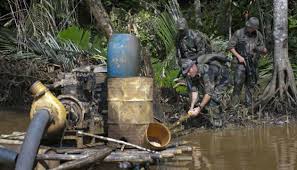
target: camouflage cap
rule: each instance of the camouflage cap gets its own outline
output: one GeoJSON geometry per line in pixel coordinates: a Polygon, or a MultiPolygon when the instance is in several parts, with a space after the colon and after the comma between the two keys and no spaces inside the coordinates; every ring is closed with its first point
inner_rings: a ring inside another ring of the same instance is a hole
{"type": "Polygon", "coordinates": [[[179,18],[177,22],[177,29],[179,30],[183,30],[188,28],[187,22],[185,18],[179,18]]]}
{"type": "Polygon", "coordinates": [[[259,21],[258,18],[254,17],[253,17],[249,18],[249,19],[246,23],[246,25],[245,23],[246,27],[255,28],[253,29],[258,29],[259,25],[259,21]]]}
{"type": "Polygon", "coordinates": [[[182,74],[185,75],[187,74],[190,69],[195,63],[196,62],[189,59],[186,59],[182,64],[182,74]]]}

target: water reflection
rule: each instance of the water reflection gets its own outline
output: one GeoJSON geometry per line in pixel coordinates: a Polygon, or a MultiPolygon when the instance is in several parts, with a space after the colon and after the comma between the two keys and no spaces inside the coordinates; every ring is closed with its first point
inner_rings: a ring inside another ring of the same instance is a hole
{"type": "Polygon", "coordinates": [[[209,131],[197,133],[184,138],[185,140],[192,141],[195,148],[193,154],[193,164],[187,167],[190,169],[253,169],[293,169],[297,167],[296,162],[297,140],[297,132],[296,125],[287,125],[289,126],[277,127],[266,126],[259,128],[252,128],[232,129],[220,131],[209,131]]]}

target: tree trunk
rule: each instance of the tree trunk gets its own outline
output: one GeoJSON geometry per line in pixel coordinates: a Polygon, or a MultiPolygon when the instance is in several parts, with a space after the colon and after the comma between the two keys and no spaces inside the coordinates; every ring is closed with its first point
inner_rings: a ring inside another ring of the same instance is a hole
{"type": "Polygon", "coordinates": [[[93,15],[96,21],[96,28],[99,30],[103,31],[108,38],[110,38],[113,32],[112,25],[111,27],[111,22],[108,15],[103,6],[101,2],[101,0],[86,0],[87,3],[90,9],[91,14],[93,15]]]}
{"type": "Polygon", "coordinates": [[[264,42],[265,45],[266,43],[265,44],[266,41],[266,33],[264,27],[264,20],[263,11],[261,7],[260,0],[257,0],[256,3],[259,15],[261,26],[261,31],[263,36],[264,42]]]}
{"type": "Polygon", "coordinates": [[[153,69],[151,61],[151,53],[149,51],[148,47],[144,47],[143,49],[142,47],[142,54],[144,66],[143,70],[144,74],[144,76],[149,77],[153,77],[154,75],[153,69]]]}
{"type": "Polygon", "coordinates": [[[202,22],[201,20],[202,16],[201,9],[201,4],[200,0],[196,0],[194,1],[195,11],[195,20],[197,27],[201,27],[202,26],[202,22]]]}
{"type": "Polygon", "coordinates": [[[228,21],[229,21],[228,33],[229,37],[228,35],[229,41],[231,39],[232,35],[232,0],[230,0],[229,3],[229,10],[228,8],[229,13],[229,17],[228,21]]]}
{"type": "Polygon", "coordinates": [[[274,29],[273,33],[274,39],[274,70],[272,79],[264,91],[263,95],[261,96],[259,102],[255,105],[259,106],[259,104],[265,107],[265,106],[270,105],[269,109],[274,109],[272,110],[278,112],[276,113],[290,111],[287,109],[292,109],[296,105],[297,97],[297,93],[295,81],[292,68],[288,56],[288,17],[287,19],[288,1],[286,0],[274,0],[274,29]]]}

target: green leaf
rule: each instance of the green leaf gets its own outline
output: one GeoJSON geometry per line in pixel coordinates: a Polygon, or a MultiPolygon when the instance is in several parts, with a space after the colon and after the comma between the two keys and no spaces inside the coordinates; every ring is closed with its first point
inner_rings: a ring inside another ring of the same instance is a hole
{"type": "Polygon", "coordinates": [[[81,29],[76,26],[72,26],[63,30],[58,33],[58,38],[65,42],[68,41],[70,41],[77,45],[82,49],[85,50],[89,49],[90,38],[91,36],[90,31],[81,29]]]}

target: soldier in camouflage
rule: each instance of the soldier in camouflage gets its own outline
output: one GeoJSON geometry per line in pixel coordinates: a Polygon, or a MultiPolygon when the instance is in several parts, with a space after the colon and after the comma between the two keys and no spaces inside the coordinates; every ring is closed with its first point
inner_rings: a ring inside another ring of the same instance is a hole
{"type": "Polygon", "coordinates": [[[191,79],[190,87],[191,95],[191,103],[190,108],[188,113],[192,116],[196,116],[201,113],[201,110],[208,106],[207,110],[210,114],[210,120],[212,124],[216,127],[221,127],[223,123],[223,117],[220,106],[220,102],[222,98],[224,92],[225,92],[229,82],[229,75],[227,70],[217,65],[207,64],[198,64],[190,59],[186,59],[182,64],[182,73],[191,79]],[[197,107],[195,106],[198,101],[198,91],[203,91],[203,96],[202,100],[197,107]]]}
{"type": "Polygon", "coordinates": [[[264,54],[268,52],[263,42],[263,37],[261,33],[257,30],[259,26],[259,20],[255,17],[251,17],[246,23],[244,28],[237,30],[233,35],[230,41],[229,40],[228,48],[231,52],[236,58],[236,64],[234,72],[234,88],[232,100],[236,103],[239,101],[242,87],[245,85],[245,104],[249,107],[252,103],[252,91],[257,82],[255,78],[253,83],[249,76],[253,76],[257,77],[257,66],[259,54],[261,53],[264,54]],[[256,75],[248,75],[247,72],[248,67],[247,66],[247,60],[252,61],[249,67],[254,67],[255,70],[253,74],[256,74],[256,75]],[[245,51],[245,56],[243,55],[243,51],[245,51]],[[244,48],[238,48],[242,46],[244,48]],[[246,58],[250,56],[252,58],[246,58]]]}
{"type": "Polygon", "coordinates": [[[199,56],[203,54],[211,53],[212,51],[210,43],[208,39],[201,32],[197,31],[193,31],[193,30],[188,28],[187,22],[185,18],[180,18],[178,22],[177,23],[178,34],[176,43],[177,51],[177,55],[179,59],[179,64],[181,64],[181,60],[184,59],[194,59],[194,60],[199,56]]]}
{"type": "MultiPolygon", "coordinates": [[[[177,28],[178,32],[176,42],[176,53],[178,65],[181,67],[182,62],[187,59],[195,60],[201,55],[211,53],[212,51],[211,47],[210,42],[201,32],[192,30],[188,28],[187,22],[185,18],[180,18],[177,23],[177,28]]],[[[179,77],[183,74],[181,70],[174,81],[179,84],[179,82],[182,82],[182,84],[185,84],[184,79],[183,77],[179,77]]]]}

